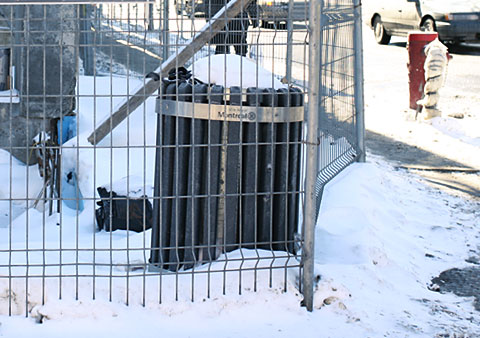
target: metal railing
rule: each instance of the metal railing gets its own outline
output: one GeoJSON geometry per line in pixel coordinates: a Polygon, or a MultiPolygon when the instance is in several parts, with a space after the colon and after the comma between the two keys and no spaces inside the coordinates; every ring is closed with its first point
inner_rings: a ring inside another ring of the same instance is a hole
{"type": "Polygon", "coordinates": [[[308,310],[312,310],[313,284],[314,229],[324,185],[349,163],[363,159],[363,90],[360,0],[335,0],[310,2],[287,1],[278,9],[251,0],[203,1],[202,12],[190,7],[185,16],[183,4],[172,1],[92,1],[11,1],[0,5],[0,173],[5,180],[0,190],[0,284],[3,297],[2,314],[29,314],[34,305],[56,297],[124,299],[126,304],[203,298],[281,282],[286,292],[294,274],[308,310]]]}

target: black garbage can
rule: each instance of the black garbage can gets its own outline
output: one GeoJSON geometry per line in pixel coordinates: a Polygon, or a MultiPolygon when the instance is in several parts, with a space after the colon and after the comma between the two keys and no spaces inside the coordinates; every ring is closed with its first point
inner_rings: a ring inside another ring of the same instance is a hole
{"type": "Polygon", "coordinates": [[[303,116],[303,96],[298,89],[286,90],[291,96],[282,107],[278,107],[279,100],[267,96],[277,95],[276,90],[248,90],[244,92],[219,90],[218,86],[211,86],[209,103],[198,103],[204,100],[173,100],[167,99],[157,100],[157,139],[154,192],[153,221],[150,264],[152,269],[164,269],[172,271],[190,268],[195,265],[213,261],[222,253],[241,248],[276,250],[295,253],[294,234],[298,231],[302,126],[303,116]],[[249,94],[257,97],[248,98],[249,94]]]}

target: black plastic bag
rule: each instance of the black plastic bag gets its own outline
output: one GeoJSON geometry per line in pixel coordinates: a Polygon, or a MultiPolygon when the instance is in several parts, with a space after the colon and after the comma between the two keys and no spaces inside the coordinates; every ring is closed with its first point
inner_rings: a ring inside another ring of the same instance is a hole
{"type": "Polygon", "coordinates": [[[127,196],[123,196],[117,195],[114,191],[110,192],[101,186],[97,190],[102,200],[96,203],[101,207],[95,210],[97,225],[100,230],[110,231],[121,230],[127,230],[127,226],[130,231],[140,232],[152,228],[152,219],[153,213],[152,206],[147,196],[142,196],[139,198],[127,198],[127,196]]]}

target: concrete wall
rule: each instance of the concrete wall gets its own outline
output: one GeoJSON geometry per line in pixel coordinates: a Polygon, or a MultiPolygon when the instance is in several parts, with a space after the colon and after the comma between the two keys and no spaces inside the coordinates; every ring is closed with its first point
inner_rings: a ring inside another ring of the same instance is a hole
{"type": "Polygon", "coordinates": [[[73,114],[75,106],[75,90],[77,73],[78,45],[78,34],[77,5],[32,5],[28,6],[0,6],[0,27],[6,24],[13,30],[0,38],[0,48],[10,45],[12,64],[15,68],[15,86],[20,94],[20,103],[16,104],[6,103],[0,103],[0,147],[8,150],[21,161],[27,163],[32,163],[27,147],[31,146],[33,137],[41,131],[48,131],[51,119],[73,114]]]}

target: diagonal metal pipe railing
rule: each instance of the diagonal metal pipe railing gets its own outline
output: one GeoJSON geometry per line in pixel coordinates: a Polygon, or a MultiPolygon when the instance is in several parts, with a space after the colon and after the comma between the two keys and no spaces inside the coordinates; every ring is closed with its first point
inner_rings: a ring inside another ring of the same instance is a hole
{"type": "MultiPolygon", "coordinates": [[[[183,65],[229,22],[235,18],[252,0],[232,0],[223,8],[192,38],[176,53],[172,55],[158,68],[154,72],[160,75],[161,78],[168,75],[170,70],[183,65]]],[[[161,82],[150,79],[134,94],[127,98],[127,100],[98,127],[92,133],[87,139],[92,145],[96,145],[149,97],[158,90],[161,82]]]]}

